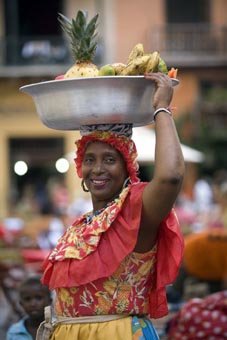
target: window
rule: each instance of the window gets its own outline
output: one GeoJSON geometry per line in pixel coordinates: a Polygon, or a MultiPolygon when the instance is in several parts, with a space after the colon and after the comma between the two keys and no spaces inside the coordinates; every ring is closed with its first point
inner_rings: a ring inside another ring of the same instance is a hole
{"type": "Polygon", "coordinates": [[[170,23],[208,23],[209,21],[209,0],[192,0],[188,1],[176,0],[166,0],[166,14],[167,22],[170,23]]]}

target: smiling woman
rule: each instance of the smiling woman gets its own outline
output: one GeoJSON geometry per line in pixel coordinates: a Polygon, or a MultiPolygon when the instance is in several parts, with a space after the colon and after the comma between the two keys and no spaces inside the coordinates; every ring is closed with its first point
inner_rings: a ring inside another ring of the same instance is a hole
{"type": "MultiPolygon", "coordinates": [[[[169,107],[173,92],[172,83],[168,76],[158,73],[145,75],[146,80],[157,84],[153,104],[157,112],[155,119],[156,143],[154,176],[151,182],[140,182],[138,175],[137,150],[132,137],[132,124],[102,124],[81,126],[80,130],[82,137],[76,141],[77,151],[75,162],[78,175],[82,180],[83,189],[90,192],[93,210],[81,216],[68,228],[44,263],[44,271],[42,282],[56,291],[55,312],[51,340],[69,339],[78,340],[99,340],[111,337],[116,340],[159,339],[152,325],[150,318],[158,318],[168,314],[165,287],[175,280],[182,257],[183,242],[173,205],[180,189],[184,172],[184,161],[172,116],[166,108],[169,107]]],[[[42,335],[44,324],[38,332],[42,335]]],[[[51,329],[49,321],[45,329],[51,329]]],[[[143,145],[148,148],[153,146],[143,145]]]]}

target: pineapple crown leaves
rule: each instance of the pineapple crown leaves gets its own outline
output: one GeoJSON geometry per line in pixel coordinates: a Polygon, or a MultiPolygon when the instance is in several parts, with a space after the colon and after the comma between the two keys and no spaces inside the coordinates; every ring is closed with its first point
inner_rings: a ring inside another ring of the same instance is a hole
{"type": "Polygon", "coordinates": [[[74,18],[70,21],[67,17],[60,13],[58,19],[60,23],[62,28],[70,39],[71,46],[74,57],[77,62],[87,61],[91,61],[94,56],[97,45],[96,37],[97,37],[96,31],[97,25],[98,13],[87,23],[87,13],[79,10],[77,14],[76,18],[74,18]]]}

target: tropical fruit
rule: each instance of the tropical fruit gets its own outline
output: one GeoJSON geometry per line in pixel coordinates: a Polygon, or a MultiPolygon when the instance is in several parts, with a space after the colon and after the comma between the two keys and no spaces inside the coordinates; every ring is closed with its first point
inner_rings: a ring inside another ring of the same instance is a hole
{"type": "Polygon", "coordinates": [[[131,51],[128,57],[127,64],[131,63],[135,58],[139,57],[144,55],[144,49],[143,44],[139,43],[135,45],[131,51]]]}
{"type": "Polygon", "coordinates": [[[146,66],[146,68],[145,72],[148,73],[152,72],[156,72],[158,71],[158,67],[160,59],[160,55],[159,52],[156,51],[150,54],[150,58],[146,66]]]}
{"type": "Polygon", "coordinates": [[[144,56],[139,56],[134,59],[129,63],[126,66],[122,71],[121,74],[124,75],[142,75],[145,73],[146,67],[147,64],[150,58],[149,54],[144,56]]]}
{"type": "Polygon", "coordinates": [[[113,65],[108,65],[110,64],[102,66],[99,70],[99,74],[97,75],[102,76],[113,76],[115,75],[115,71],[113,67],[111,66],[113,65]]]}
{"type": "Polygon", "coordinates": [[[120,75],[123,70],[126,66],[126,64],[122,63],[114,63],[110,65],[114,68],[115,72],[115,75],[120,75]]]}
{"type": "Polygon", "coordinates": [[[73,66],[68,70],[64,76],[64,78],[90,77],[94,77],[98,76],[99,72],[98,68],[93,62],[93,60],[97,45],[96,36],[96,31],[98,15],[97,13],[89,22],[87,17],[87,13],[79,10],[76,17],[71,20],[70,21],[67,17],[60,13],[58,19],[63,29],[68,36],[70,40],[71,48],[73,56],[75,62],[73,66]]]}
{"type": "Polygon", "coordinates": [[[159,59],[158,70],[160,72],[165,73],[163,74],[168,74],[168,69],[166,64],[164,60],[160,57],[159,59]]]}

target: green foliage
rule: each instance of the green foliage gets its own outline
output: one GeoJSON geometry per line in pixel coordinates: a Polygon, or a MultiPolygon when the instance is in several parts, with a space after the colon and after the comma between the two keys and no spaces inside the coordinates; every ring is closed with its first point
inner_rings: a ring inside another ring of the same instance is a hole
{"type": "Polygon", "coordinates": [[[73,55],[76,62],[92,61],[96,50],[97,44],[96,38],[97,36],[96,32],[98,15],[97,13],[88,23],[87,15],[88,14],[80,10],[79,10],[77,14],[76,18],[74,18],[70,21],[67,17],[60,13],[58,19],[64,32],[69,36],[70,42],[73,55]]]}

